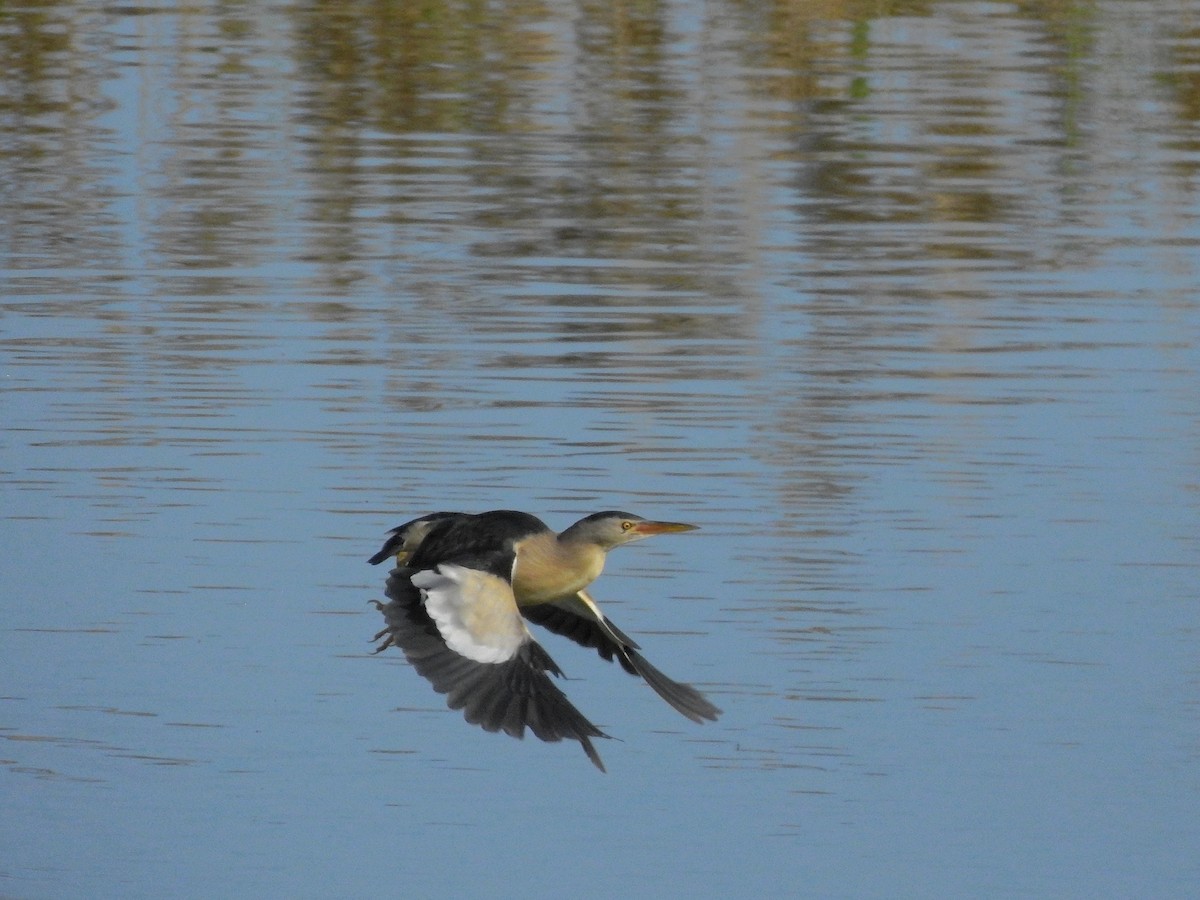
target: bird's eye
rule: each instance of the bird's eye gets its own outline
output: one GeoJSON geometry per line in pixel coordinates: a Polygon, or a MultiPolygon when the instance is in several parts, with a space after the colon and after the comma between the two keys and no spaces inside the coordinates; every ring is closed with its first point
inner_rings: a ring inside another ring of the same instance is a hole
{"type": "Polygon", "coordinates": [[[626,520],[621,523],[621,527],[623,531],[628,531],[634,527],[634,522],[626,520]]]}

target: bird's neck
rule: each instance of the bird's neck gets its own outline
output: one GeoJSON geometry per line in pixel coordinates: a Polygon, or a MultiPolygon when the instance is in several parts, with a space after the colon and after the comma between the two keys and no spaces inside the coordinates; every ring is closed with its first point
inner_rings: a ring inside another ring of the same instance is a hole
{"type": "Polygon", "coordinates": [[[586,587],[600,575],[605,561],[605,552],[594,544],[567,540],[551,532],[537,534],[519,543],[516,548],[516,561],[513,574],[513,590],[519,606],[549,602],[571,596],[586,587]]]}

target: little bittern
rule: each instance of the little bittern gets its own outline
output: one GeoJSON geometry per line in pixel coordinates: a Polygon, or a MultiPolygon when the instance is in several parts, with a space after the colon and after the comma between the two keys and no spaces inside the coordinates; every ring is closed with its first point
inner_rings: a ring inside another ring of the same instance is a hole
{"type": "Polygon", "coordinates": [[[368,561],[374,565],[394,556],[397,564],[386,581],[387,604],[376,602],[387,624],[375,637],[384,640],[375,652],[397,645],[420,674],[473,724],[521,738],[528,727],[542,741],[577,740],[593,763],[605,770],[590,738],[607,736],[580,713],[547,675],[563,673],[525,626],[524,618],[589,648],[645,680],[666,702],[692,721],[715,720],[721,711],[693,687],[671,680],[639,654],[640,646],[608,620],[585,589],[601,574],[608,550],[652,535],[693,530],[695,525],[650,521],[621,511],[596,512],[557,534],[533,515],[506,509],[476,514],[441,512],[415,519],[393,529],[382,549],[368,561]]]}

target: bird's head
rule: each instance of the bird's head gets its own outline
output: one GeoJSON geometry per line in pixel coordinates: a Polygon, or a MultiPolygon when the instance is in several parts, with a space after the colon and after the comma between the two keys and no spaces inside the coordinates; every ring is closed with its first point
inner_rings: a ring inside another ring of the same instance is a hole
{"type": "Polygon", "coordinates": [[[606,511],[590,515],[578,521],[560,535],[560,540],[568,542],[590,543],[607,552],[618,546],[658,534],[695,530],[697,526],[681,523],[648,520],[636,515],[619,511],[606,511]]]}

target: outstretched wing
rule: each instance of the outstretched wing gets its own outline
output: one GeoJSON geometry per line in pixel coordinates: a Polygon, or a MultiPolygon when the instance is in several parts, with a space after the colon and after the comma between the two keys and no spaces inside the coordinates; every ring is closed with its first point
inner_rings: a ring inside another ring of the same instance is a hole
{"type": "Polygon", "coordinates": [[[494,552],[420,569],[399,566],[391,572],[385,590],[390,603],[377,603],[387,625],[375,638],[383,640],[376,652],[393,645],[400,648],[414,668],[440,693],[446,694],[449,708],[463,710],[466,720],[487,730],[523,738],[526,727],[543,741],[578,740],[590,760],[603,771],[604,766],[590,739],[607,736],[581,714],[546,674],[562,675],[559,668],[528,631],[518,611],[507,576],[512,569],[512,553],[494,552]]]}
{"type": "Polygon", "coordinates": [[[611,661],[615,658],[628,673],[641,676],[654,691],[680,713],[695,722],[715,721],[722,711],[692,686],[674,681],[651,664],[639,653],[640,647],[606,617],[586,591],[580,591],[575,595],[548,603],[521,606],[519,611],[526,618],[585,647],[594,648],[605,659],[611,661]]]}

